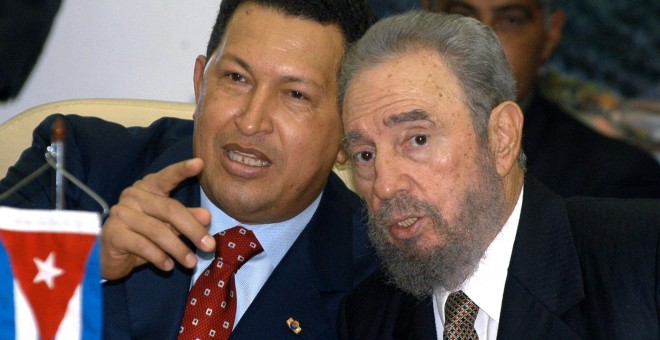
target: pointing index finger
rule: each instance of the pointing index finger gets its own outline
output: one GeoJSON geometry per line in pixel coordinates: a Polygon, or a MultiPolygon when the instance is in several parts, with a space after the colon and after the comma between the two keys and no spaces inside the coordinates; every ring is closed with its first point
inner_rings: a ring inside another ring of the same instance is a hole
{"type": "Polygon", "coordinates": [[[188,159],[168,166],[156,173],[151,174],[145,177],[136,183],[136,186],[140,187],[144,190],[154,193],[166,196],[183,181],[200,173],[203,167],[203,161],[199,158],[188,159]]]}

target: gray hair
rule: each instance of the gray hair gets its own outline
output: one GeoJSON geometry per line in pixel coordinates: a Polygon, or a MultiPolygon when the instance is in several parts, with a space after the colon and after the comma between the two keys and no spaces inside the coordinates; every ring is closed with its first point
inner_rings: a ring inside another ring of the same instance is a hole
{"type": "MultiPolygon", "coordinates": [[[[487,128],[491,110],[504,101],[516,101],[516,83],[497,36],[489,27],[474,19],[463,16],[419,11],[412,11],[406,13],[389,17],[378,22],[355,44],[348,51],[343,61],[339,81],[339,100],[342,107],[345,99],[346,91],[355,75],[361,71],[377,65],[395,57],[423,48],[433,50],[446,61],[448,66],[457,78],[462,94],[462,99],[470,111],[473,125],[479,141],[482,145],[488,145],[487,128]]],[[[524,152],[519,157],[519,164],[524,167],[524,152]]]]}

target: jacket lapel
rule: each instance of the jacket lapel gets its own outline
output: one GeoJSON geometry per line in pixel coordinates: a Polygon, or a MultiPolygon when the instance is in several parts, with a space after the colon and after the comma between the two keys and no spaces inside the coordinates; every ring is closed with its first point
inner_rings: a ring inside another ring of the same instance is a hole
{"type": "Polygon", "coordinates": [[[232,334],[232,339],[275,338],[279,339],[288,337],[305,338],[317,338],[323,335],[336,334],[335,325],[337,309],[341,299],[353,286],[353,255],[352,216],[346,213],[345,200],[342,193],[337,192],[338,179],[333,175],[325,188],[321,202],[314,216],[271,275],[237,325],[232,334]],[[297,336],[285,323],[290,318],[298,321],[302,330],[297,336]]]}
{"type": "Polygon", "coordinates": [[[559,318],[562,314],[584,298],[582,275],[563,199],[552,193],[534,179],[528,178],[525,184],[523,205],[520,220],[505,286],[498,333],[498,339],[527,338],[571,339],[579,337],[559,318]]]}

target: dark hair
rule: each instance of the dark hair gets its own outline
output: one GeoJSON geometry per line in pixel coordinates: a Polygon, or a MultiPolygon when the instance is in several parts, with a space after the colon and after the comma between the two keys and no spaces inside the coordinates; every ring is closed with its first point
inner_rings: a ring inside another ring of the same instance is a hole
{"type": "Polygon", "coordinates": [[[347,45],[352,43],[361,37],[364,33],[376,20],[368,0],[222,0],[219,12],[207,46],[207,57],[210,57],[218,46],[224,34],[229,21],[240,4],[248,2],[275,9],[285,14],[311,20],[324,25],[336,24],[341,30],[347,45]]]}

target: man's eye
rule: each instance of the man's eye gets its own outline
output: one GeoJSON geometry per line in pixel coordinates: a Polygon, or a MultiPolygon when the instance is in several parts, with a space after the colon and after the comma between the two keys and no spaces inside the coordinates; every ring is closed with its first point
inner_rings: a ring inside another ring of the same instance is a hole
{"type": "Polygon", "coordinates": [[[506,15],[497,19],[495,25],[494,24],[496,30],[511,30],[518,29],[527,23],[528,19],[524,16],[518,15],[506,15]]]}
{"type": "Polygon", "coordinates": [[[412,143],[419,146],[427,144],[428,140],[428,136],[424,135],[417,135],[419,136],[414,136],[412,139],[412,143]]]}
{"type": "Polygon", "coordinates": [[[306,100],[307,98],[307,96],[301,92],[299,91],[290,91],[290,94],[293,98],[302,100],[306,100]]]}
{"type": "Polygon", "coordinates": [[[243,76],[239,74],[235,73],[231,73],[228,75],[232,81],[239,82],[244,82],[245,80],[243,76]]]}
{"type": "Polygon", "coordinates": [[[361,162],[367,162],[371,161],[374,157],[374,153],[370,151],[362,151],[364,152],[359,152],[354,155],[354,160],[356,163],[361,162]]]}

